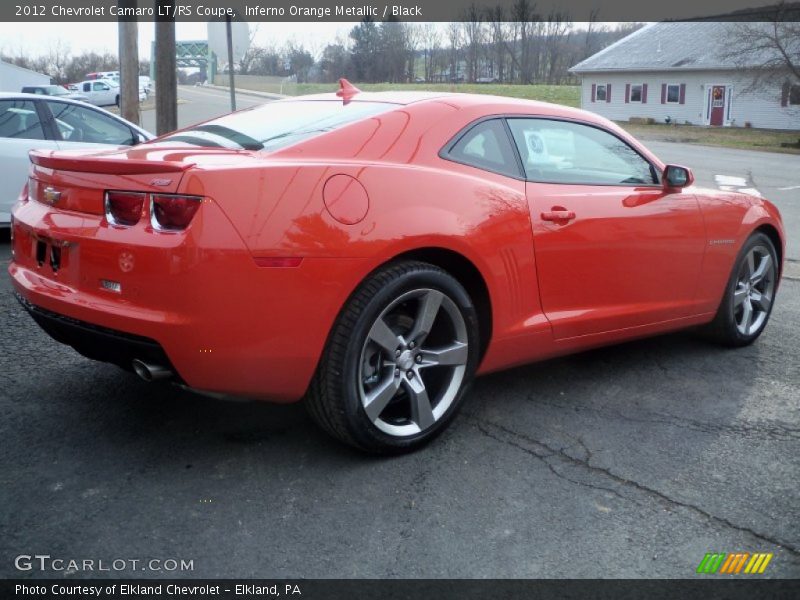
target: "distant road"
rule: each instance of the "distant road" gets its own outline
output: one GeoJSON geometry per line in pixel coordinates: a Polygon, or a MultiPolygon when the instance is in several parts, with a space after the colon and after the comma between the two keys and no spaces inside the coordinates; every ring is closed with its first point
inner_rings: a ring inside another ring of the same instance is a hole
{"type": "MultiPolygon", "coordinates": [[[[223,91],[195,86],[178,86],[178,127],[181,128],[231,112],[229,94],[223,91]]],[[[246,94],[236,94],[237,110],[265,103],[266,99],[246,94]]],[[[142,112],[142,126],[149,131],[156,133],[155,110],[147,110],[142,112]]]]}
{"type": "Polygon", "coordinates": [[[684,165],[692,168],[699,186],[760,194],[775,203],[781,212],[786,232],[787,244],[786,257],[794,261],[800,261],[800,174],[797,155],[763,152],[667,142],[643,141],[645,145],[665,162],[684,165]]]}

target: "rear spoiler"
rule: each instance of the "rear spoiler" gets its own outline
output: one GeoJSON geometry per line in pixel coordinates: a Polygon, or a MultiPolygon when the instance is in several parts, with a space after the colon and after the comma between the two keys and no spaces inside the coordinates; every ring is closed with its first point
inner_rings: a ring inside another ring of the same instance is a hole
{"type": "Polygon", "coordinates": [[[177,172],[183,172],[193,167],[195,163],[164,161],[139,160],[126,158],[106,158],[95,156],[61,154],[50,151],[40,151],[34,150],[29,152],[29,156],[32,163],[39,166],[56,170],[126,175],[177,172]]]}

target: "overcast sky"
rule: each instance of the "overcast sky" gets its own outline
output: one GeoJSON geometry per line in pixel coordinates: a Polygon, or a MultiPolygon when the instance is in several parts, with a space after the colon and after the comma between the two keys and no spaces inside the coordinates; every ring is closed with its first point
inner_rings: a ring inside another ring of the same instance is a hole
{"type": "MultiPolygon", "coordinates": [[[[0,52],[11,56],[20,54],[34,56],[43,54],[59,42],[69,47],[71,53],[78,54],[87,50],[118,54],[117,22],[85,23],[48,22],[40,23],[18,23],[0,22],[0,52]]],[[[273,45],[279,48],[289,41],[303,46],[317,57],[325,46],[339,38],[347,40],[348,34],[357,22],[322,23],[316,22],[274,23],[260,22],[249,24],[250,30],[255,30],[254,44],[261,46],[273,45]]],[[[179,22],[176,26],[176,40],[207,40],[207,23],[179,22]]],[[[154,22],[141,22],[139,26],[139,53],[142,58],[149,58],[151,42],[154,38],[154,22]]],[[[438,23],[443,31],[443,41],[446,24],[438,23]]],[[[586,23],[575,23],[578,28],[586,27],[586,23]]],[[[609,23],[605,25],[614,26],[618,23],[609,23]]]]}
{"type": "MultiPolygon", "coordinates": [[[[36,56],[47,52],[50,47],[60,41],[69,47],[74,54],[88,50],[117,54],[118,48],[117,23],[112,22],[92,23],[18,23],[0,22],[0,52],[13,55],[22,54],[36,56]]],[[[251,30],[257,29],[254,42],[258,45],[274,45],[280,47],[290,40],[303,45],[315,54],[323,49],[326,44],[334,41],[339,35],[345,39],[356,22],[338,23],[271,23],[249,23],[251,30]]],[[[179,22],[176,26],[176,39],[181,40],[207,39],[207,23],[179,22]]],[[[154,38],[154,22],[139,23],[139,52],[141,57],[149,57],[151,43],[154,38]]]]}

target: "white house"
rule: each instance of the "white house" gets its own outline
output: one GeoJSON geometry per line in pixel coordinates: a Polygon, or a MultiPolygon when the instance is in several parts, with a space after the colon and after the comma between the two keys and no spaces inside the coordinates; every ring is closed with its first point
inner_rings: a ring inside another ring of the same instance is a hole
{"type": "Polygon", "coordinates": [[[584,108],[616,121],[626,121],[633,117],[652,118],[659,122],[715,126],[748,126],[773,129],[800,130],[800,86],[782,82],[764,83],[753,89],[753,70],[763,63],[763,57],[754,51],[745,64],[726,55],[726,45],[736,43],[736,25],[729,22],[662,22],[646,26],[572,67],[570,71],[580,76],[582,81],[581,104],[584,108]]]}
{"type": "Polygon", "coordinates": [[[23,86],[38,85],[49,85],[51,82],[50,76],[46,75],[8,63],[0,61],[0,92],[20,92],[23,86]]]}

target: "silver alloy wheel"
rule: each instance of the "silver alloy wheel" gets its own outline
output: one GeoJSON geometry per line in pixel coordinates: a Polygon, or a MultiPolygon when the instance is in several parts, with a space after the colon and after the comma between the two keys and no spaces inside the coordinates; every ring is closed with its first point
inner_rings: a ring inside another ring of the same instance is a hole
{"type": "Polygon", "coordinates": [[[460,310],[448,296],[437,290],[425,288],[404,293],[383,310],[370,328],[359,358],[358,385],[360,400],[368,418],[378,429],[392,436],[401,437],[417,434],[428,429],[441,419],[455,399],[464,379],[469,354],[467,327],[460,310]]]}
{"type": "Polygon", "coordinates": [[[764,245],[756,245],[748,252],[740,268],[734,292],[733,305],[735,323],[740,334],[747,336],[755,334],[764,324],[768,316],[774,296],[775,286],[775,269],[771,253],[764,245]]]}

